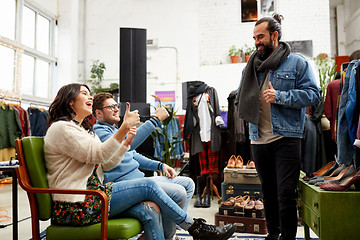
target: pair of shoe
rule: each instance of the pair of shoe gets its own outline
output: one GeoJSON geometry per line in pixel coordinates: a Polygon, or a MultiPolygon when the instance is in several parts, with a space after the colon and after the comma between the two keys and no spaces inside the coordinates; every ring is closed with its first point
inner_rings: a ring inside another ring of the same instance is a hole
{"type": "Polygon", "coordinates": [[[334,191],[346,191],[354,184],[359,184],[360,182],[360,171],[359,169],[352,172],[348,173],[348,176],[344,177],[340,180],[337,180],[325,182],[320,185],[321,188],[325,190],[334,191]]]}
{"type": "Polygon", "coordinates": [[[244,208],[244,207],[250,200],[250,196],[246,195],[245,196],[241,196],[231,197],[224,201],[220,202],[220,205],[229,206],[239,207],[244,208]]]}
{"type": "Polygon", "coordinates": [[[337,169],[337,170],[332,173],[335,173],[328,176],[328,177],[326,176],[319,180],[319,181],[315,183],[316,186],[320,186],[324,183],[332,181],[341,181],[342,179],[347,177],[352,174],[355,170],[355,169],[353,165],[347,166],[343,164],[337,169]]]}
{"type": "Polygon", "coordinates": [[[237,157],[234,155],[232,155],[229,160],[227,164],[227,167],[230,168],[243,168],[243,160],[241,156],[239,154],[237,157]]]}
{"type": "Polygon", "coordinates": [[[330,173],[331,173],[338,167],[336,162],[335,161],[331,161],[321,168],[315,172],[309,175],[313,176],[311,177],[305,176],[303,179],[303,180],[308,182],[309,181],[317,178],[317,177],[330,175],[330,173]]]}
{"type": "Polygon", "coordinates": [[[343,170],[347,168],[347,166],[343,164],[339,166],[337,167],[337,163],[336,165],[335,163],[324,175],[319,176],[315,176],[310,179],[309,179],[308,183],[314,185],[318,185],[322,182],[324,182],[324,180],[328,178],[337,177],[343,170]],[[336,167],[335,170],[332,169],[335,167],[336,167]]]}
{"type": "Polygon", "coordinates": [[[205,224],[206,220],[199,218],[198,219],[194,219],[194,223],[193,224],[188,230],[188,231],[193,238],[195,240],[225,240],[231,237],[235,231],[237,227],[233,224],[227,224],[223,226],[217,226],[205,224]]]}
{"type": "Polygon", "coordinates": [[[264,210],[263,199],[259,198],[260,199],[256,199],[252,198],[244,208],[245,213],[245,217],[262,218],[264,218],[264,210]]]}

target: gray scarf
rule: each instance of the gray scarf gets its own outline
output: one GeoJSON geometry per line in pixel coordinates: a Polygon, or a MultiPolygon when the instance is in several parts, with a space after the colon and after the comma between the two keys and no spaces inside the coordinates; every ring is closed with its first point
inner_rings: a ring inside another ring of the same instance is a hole
{"type": "Polygon", "coordinates": [[[263,61],[258,57],[257,50],[252,54],[245,68],[241,83],[236,97],[235,104],[237,104],[238,110],[238,116],[251,123],[258,125],[259,119],[260,106],[260,102],[259,98],[260,88],[257,77],[257,72],[263,72],[267,70],[273,70],[277,69],[288,56],[290,53],[290,47],[287,43],[283,42],[279,42],[279,46],[275,50],[268,58],[263,61]]]}

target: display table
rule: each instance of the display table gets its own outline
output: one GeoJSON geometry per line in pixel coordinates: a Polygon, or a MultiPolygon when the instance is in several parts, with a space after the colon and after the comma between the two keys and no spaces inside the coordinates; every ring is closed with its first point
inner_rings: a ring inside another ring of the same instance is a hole
{"type": "Polygon", "coordinates": [[[301,179],[306,175],[301,171],[298,189],[299,191],[299,214],[304,223],[305,239],[310,240],[309,226],[317,236],[322,240],[359,239],[360,197],[360,191],[351,190],[344,192],[326,191],[317,186],[311,185],[301,179]]]}
{"type": "Polygon", "coordinates": [[[16,168],[19,166],[0,166],[0,171],[8,172],[11,173],[12,177],[12,208],[13,228],[13,240],[17,240],[18,238],[18,210],[17,206],[18,200],[18,196],[17,181],[16,168]]]}

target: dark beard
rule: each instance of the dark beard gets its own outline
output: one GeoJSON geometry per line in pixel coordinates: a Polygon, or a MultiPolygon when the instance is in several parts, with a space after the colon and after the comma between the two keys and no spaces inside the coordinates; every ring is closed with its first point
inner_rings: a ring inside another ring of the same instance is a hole
{"type": "Polygon", "coordinates": [[[258,49],[258,56],[260,60],[264,60],[266,59],[270,56],[274,49],[274,45],[272,41],[270,41],[269,44],[264,45],[266,44],[257,45],[256,47],[263,45],[262,46],[264,47],[264,50],[259,51],[258,49]]]}

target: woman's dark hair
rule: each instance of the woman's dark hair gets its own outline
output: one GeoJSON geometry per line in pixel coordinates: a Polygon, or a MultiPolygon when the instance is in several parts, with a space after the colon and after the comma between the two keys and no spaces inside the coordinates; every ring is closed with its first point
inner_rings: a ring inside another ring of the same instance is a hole
{"type": "MultiPolygon", "coordinates": [[[[89,87],[84,84],[72,83],[61,87],[56,96],[54,100],[51,104],[49,108],[49,127],[53,123],[61,120],[66,121],[70,121],[74,118],[76,114],[70,106],[70,102],[76,98],[80,92],[81,85],[85,87],[90,91],[89,87]]],[[[90,122],[89,118],[85,118],[82,123],[83,127],[88,130],[92,130],[92,125],[90,122]]]]}
{"type": "Polygon", "coordinates": [[[284,20],[284,18],[282,15],[278,14],[273,14],[273,16],[271,17],[266,17],[262,18],[255,23],[255,27],[256,26],[264,22],[268,22],[268,26],[267,29],[272,35],[276,30],[278,33],[278,40],[280,40],[282,35],[281,24],[282,20],[284,20]]]}

